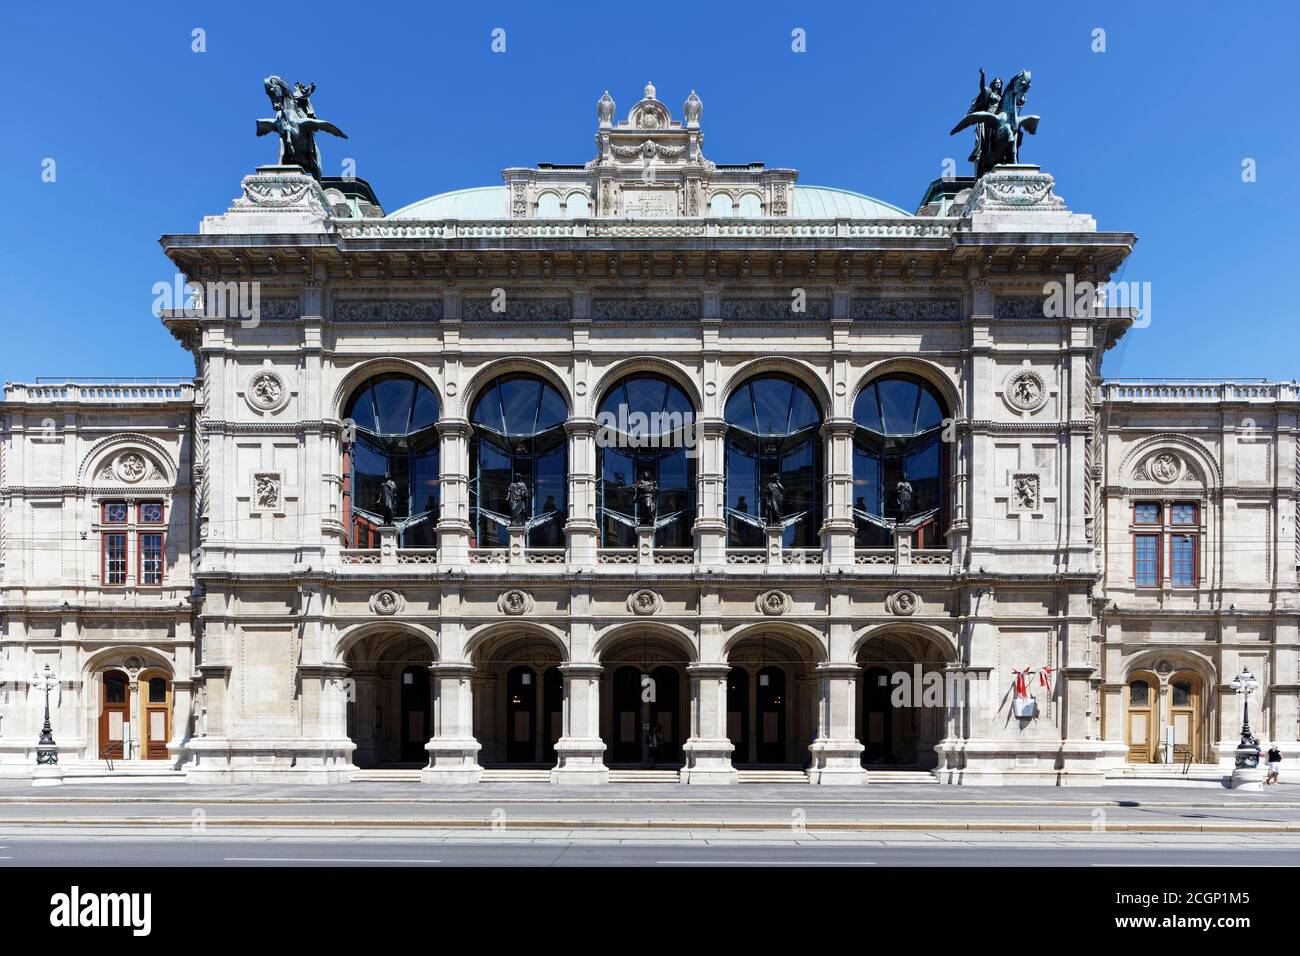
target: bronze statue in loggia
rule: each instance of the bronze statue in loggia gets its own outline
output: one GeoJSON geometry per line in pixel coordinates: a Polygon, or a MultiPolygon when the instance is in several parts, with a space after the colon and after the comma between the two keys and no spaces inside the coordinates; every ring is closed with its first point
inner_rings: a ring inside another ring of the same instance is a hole
{"type": "Polygon", "coordinates": [[[276,133],[280,143],[279,164],[297,166],[319,181],[322,175],[319,152],[314,139],[317,132],[326,132],[342,138],[348,137],[333,124],[316,118],[309,96],[315,91],[315,84],[305,87],[298,82],[291,93],[286,81],[277,75],[264,79],[264,87],[276,114],[274,118],[257,120],[257,136],[276,133]]]}
{"type": "Polygon", "coordinates": [[[970,158],[975,166],[975,175],[977,179],[998,165],[1019,163],[1019,149],[1025,132],[1035,134],[1040,117],[1036,115],[1020,116],[1031,82],[1030,70],[1021,70],[1004,86],[998,77],[985,86],[983,69],[980,69],[981,89],[967,114],[951,131],[950,136],[972,126],[976,126],[976,144],[970,158]]]}

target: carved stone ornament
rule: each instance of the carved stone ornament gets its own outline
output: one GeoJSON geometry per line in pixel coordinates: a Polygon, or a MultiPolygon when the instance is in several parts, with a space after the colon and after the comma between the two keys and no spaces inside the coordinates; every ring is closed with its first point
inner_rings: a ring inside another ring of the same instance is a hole
{"type": "Polygon", "coordinates": [[[1049,396],[1046,382],[1041,374],[1030,368],[1022,367],[1009,375],[1004,383],[1003,396],[1005,401],[1014,411],[1031,412],[1041,409],[1046,403],[1049,396]]]}
{"type": "Polygon", "coordinates": [[[645,616],[654,614],[662,608],[663,601],[661,596],[652,590],[644,589],[632,593],[627,600],[628,610],[635,614],[645,616]]]}
{"type": "Polygon", "coordinates": [[[1027,512],[1035,512],[1040,510],[1041,504],[1041,476],[1037,473],[1017,473],[1012,476],[1012,488],[1016,510],[1027,512]]]}
{"type": "Polygon", "coordinates": [[[756,600],[756,609],[767,615],[782,615],[789,611],[792,605],[792,600],[789,594],[779,590],[770,590],[759,595],[756,600]]]}
{"type": "Polygon", "coordinates": [[[1037,170],[1029,171],[994,170],[980,178],[973,189],[967,205],[967,212],[1021,210],[1028,209],[1065,210],[1065,202],[1053,192],[1055,183],[1053,177],[1037,170]]]}
{"type": "Polygon", "coordinates": [[[119,480],[128,483],[136,483],[141,481],[150,474],[150,464],[144,456],[137,452],[127,452],[120,455],[116,460],[114,467],[114,473],[119,480]]]}
{"type": "Polygon", "coordinates": [[[1179,457],[1169,452],[1161,452],[1152,457],[1148,462],[1147,469],[1150,477],[1156,481],[1166,484],[1174,483],[1181,475],[1183,468],[1182,463],[1179,457]]]}
{"type": "Polygon", "coordinates": [[[886,600],[887,610],[896,615],[907,616],[915,614],[921,607],[922,603],[921,598],[912,591],[902,590],[889,595],[886,600]]]}
{"type": "Polygon", "coordinates": [[[392,590],[386,589],[377,592],[370,598],[369,605],[372,612],[379,615],[390,616],[402,611],[405,607],[405,600],[401,594],[392,590]]]}
{"type": "Polygon", "coordinates": [[[273,513],[283,512],[283,480],[281,474],[277,472],[259,472],[253,474],[252,503],[251,512],[256,513],[268,512],[273,513]]]}
{"type": "Polygon", "coordinates": [[[534,606],[533,598],[529,593],[518,589],[512,589],[503,593],[498,600],[498,608],[502,613],[514,616],[522,615],[531,611],[534,606]]]}
{"type": "Polygon", "coordinates": [[[278,372],[268,369],[263,369],[256,372],[249,380],[244,392],[246,401],[255,411],[277,411],[288,403],[289,391],[282,377],[278,372]]]}

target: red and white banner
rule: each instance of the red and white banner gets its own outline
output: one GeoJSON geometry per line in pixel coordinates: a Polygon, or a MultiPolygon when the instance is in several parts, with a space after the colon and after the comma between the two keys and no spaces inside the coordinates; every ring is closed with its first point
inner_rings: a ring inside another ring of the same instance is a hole
{"type": "Polygon", "coordinates": [[[1040,686],[1046,690],[1049,696],[1054,695],[1055,675],[1057,669],[1045,664],[1038,672],[1040,686]]]}
{"type": "Polygon", "coordinates": [[[1015,697],[1022,699],[1029,697],[1028,685],[1029,675],[1033,673],[1031,668],[1027,667],[1020,670],[1012,670],[1015,677],[1014,692],[1015,697]]]}

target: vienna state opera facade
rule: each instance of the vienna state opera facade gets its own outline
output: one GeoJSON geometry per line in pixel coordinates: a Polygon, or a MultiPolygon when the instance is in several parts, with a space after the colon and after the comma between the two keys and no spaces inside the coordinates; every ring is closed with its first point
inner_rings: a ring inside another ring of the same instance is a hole
{"type": "Polygon", "coordinates": [[[46,696],[63,774],[155,774],[196,782],[340,783],[384,772],[429,783],[529,780],[591,784],[625,780],[1082,784],[1181,776],[1211,782],[1230,771],[1242,716],[1233,680],[1247,668],[1260,684],[1248,703],[1256,736],[1300,757],[1300,609],[1297,605],[1297,384],[1105,380],[1105,353],[1151,318],[1150,296],[1113,281],[1136,240],[1070,208],[1038,165],[999,165],[981,177],[935,180],[913,213],[850,190],[799,184],[797,170],[706,160],[697,95],[675,112],[651,88],[627,111],[600,97],[595,157],[584,164],[505,168],[502,184],[441,194],[387,213],[365,180],[314,178],[295,165],[259,166],[227,211],[161,240],[178,294],[156,287],[160,328],[194,357],[192,380],[6,383],[0,409],[0,774],[32,775],[46,696]]]}

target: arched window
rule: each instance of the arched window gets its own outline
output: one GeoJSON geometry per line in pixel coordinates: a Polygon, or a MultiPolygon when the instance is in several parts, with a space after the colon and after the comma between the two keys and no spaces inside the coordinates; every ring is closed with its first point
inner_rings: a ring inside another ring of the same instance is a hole
{"type": "Polygon", "coordinates": [[[603,396],[597,415],[598,426],[597,502],[601,546],[612,548],[636,547],[638,526],[653,526],[655,546],[681,549],[692,544],[691,529],[695,515],[695,458],[686,445],[694,446],[694,409],[685,392],[668,378],[653,373],[637,373],[620,380],[603,396]],[[654,508],[646,507],[649,494],[654,496],[654,508]]]}
{"type": "Polygon", "coordinates": [[[397,527],[400,547],[435,547],[439,500],[439,444],[436,426],[440,411],[437,398],[429,387],[408,375],[383,374],[370,379],[354,392],[344,408],[344,420],[352,424],[346,429],[343,466],[345,521],[353,548],[379,547],[379,527],[384,523],[384,476],[390,476],[396,487],[393,504],[393,524],[397,527]]]}
{"type": "Polygon", "coordinates": [[[526,544],[532,547],[561,547],[564,543],[563,529],[567,507],[567,443],[564,427],[567,411],[564,399],[552,386],[534,375],[515,373],[497,378],[478,395],[470,415],[473,431],[470,450],[471,547],[508,546],[511,514],[509,487],[517,478],[529,489],[525,510],[526,544]]]}
{"type": "Polygon", "coordinates": [[[873,381],[859,393],[854,408],[855,419],[853,501],[859,547],[892,547],[894,527],[905,525],[915,528],[915,547],[941,547],[944,543],[948,503],[947,461],[941,436],[947,408],[935,387],[917,376],[896,373],[873,381]]]}
{"type": "Polygon", "coordinates": [[[727,425],[725,460],[726,478],[726,515],[729,545],[737,547],[759,547],[765,544],[764,528],[770,517],[776,517],[784,528],[783,543],[785,547],[816,547],[822,512],[822,442],[819,431],[823,415],[809,389],[788,374],[764,374],[744,382],[728,399],[724,412],[727,425]],[[780,515],[767,516],[764,504],[773,475],[780,476],[780,515]]]}
{"type": "Polygon", "coordinates": [[[560,197],[554,193],[545,193],[538,198],[537,209],[537,219],[561,219],[561,204],[560,197]]]}
{"type": "Polygon", "coordinates": [[[714,218],[720,218],[731,217],[733,213],[733,201],[730,195],[724,193],[720,193],[715,195],[709,200],[708,213],[709,217],[714,218]]]}

